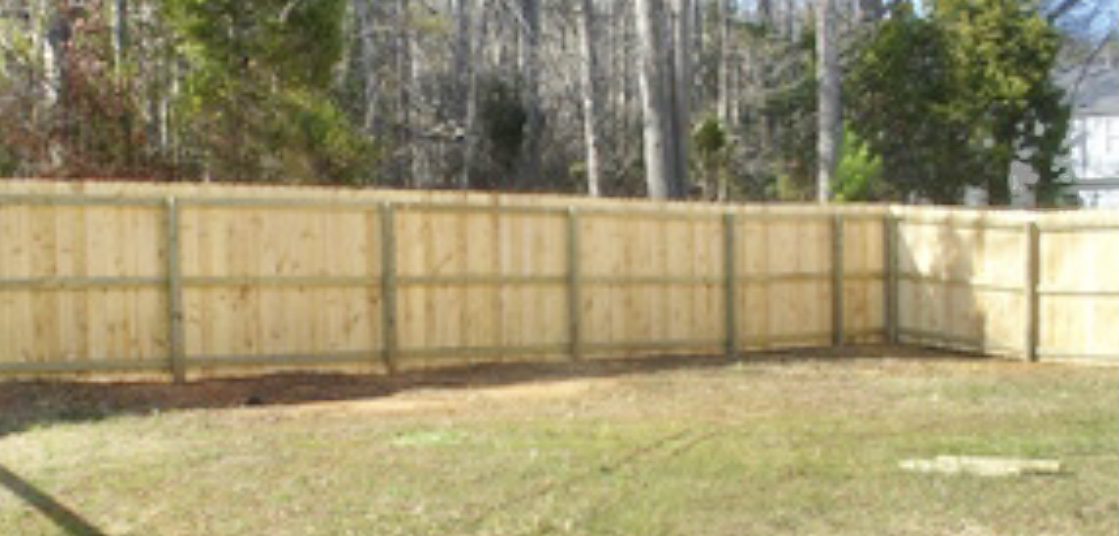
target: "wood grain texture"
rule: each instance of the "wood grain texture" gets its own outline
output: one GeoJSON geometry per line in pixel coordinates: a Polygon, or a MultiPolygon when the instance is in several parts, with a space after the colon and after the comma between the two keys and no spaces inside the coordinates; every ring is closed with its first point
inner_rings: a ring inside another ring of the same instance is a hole
{"type": "Polygon", "coordinates": [[[922,334],[922,341],[1017,355],[1025,349],[1025,222],[1036,221],[1040,230],[1038,271],[1039,353],[1045,356],[1118,356],[1119,344],[1119,214],[1103,212],[1033,214],[915,207],[776,205],[715,205],[502,194],[98,182],[2,181],[0,194],[111,197],[121,204],[0,204],[0,281],[66,279],[65,287],[0,286],[0,364],[121,364],[164,369],[170,352],[165,197],[179,198],[184,354],[210,371],[249,362],[259,365],[275,359],[310,367],[318,356],[342,356],[377,367],[385,344],[381,205],[393,202],[396,334],[403,366],[438,366],[444,363],[570,357],[573,309],[578,311],[581,352],[590,358],[672,353],[723,353],[728,339],[726,214],[733,214],[734,336],[738,350],[831,344],[833,282],[831,217],[843,214],[843,320],[846,341],[878,342],[886,331],[886,216],[897,218],[899,331],[922,334]],[[570,208],[578,210],[576,259],[569,256],[570,208]],[[108,278],[135,284],[82,286],[90,278],[108,278]],[[573,267],[580,275],[578,293],[569,292],[573,267]]]}

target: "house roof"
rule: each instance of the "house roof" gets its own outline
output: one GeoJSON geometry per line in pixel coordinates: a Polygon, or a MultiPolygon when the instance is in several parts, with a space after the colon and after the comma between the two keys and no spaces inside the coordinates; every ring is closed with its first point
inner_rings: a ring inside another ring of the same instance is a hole
{"type": "Polygon", "coordinates": [[[1091,66],[1077,87],[1077,83],[1082,73],[1080,69],[1073,69],[1056,75],[1056,82],[1068,92],[1072,102],[1072,116],[1083,115],[1119,115],[1119,69],[1106,66],[1091,66]],[[1075,88],[1076,93],[1072,94],[1075,88]]]}

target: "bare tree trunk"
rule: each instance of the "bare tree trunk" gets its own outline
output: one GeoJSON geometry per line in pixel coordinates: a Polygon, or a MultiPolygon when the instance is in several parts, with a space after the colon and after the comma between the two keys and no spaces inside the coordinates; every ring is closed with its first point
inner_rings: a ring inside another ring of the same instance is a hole
{"type": "Polygon", "coordinates": [[[639,75],[643,114],[644,150],[648,196],[653,199],[666,199],[671,195],[670,176],[672,169],[667,126],[671,120],[664,74],[661,68],[666,63],[663,51],[662,11],[658,0],[636,0],[636,19],[640,65],[639,75]]]}
{"type": "Polygon", "coordinates": [[[707,89],[703,83],[706,73],[704,59],[709,42],[709,38],[706,33],[705,0],[691,0],[690,13],[692,40],[690,46],[690,60],[693,71],[693,78],[689,82],[691,103],[702,105],[708,101],[707,89]]]}
{"type": "Polygon", "coordinates": [[[672,90],[670,139],[671,143],[673,172],[672,177],[672,197],[683,198],[688,195],[688,147],[689,143],[692,75],[691,57],[690,53],[692,18],[694,13],[690,6],[690,0],[673,0],[674,22],[674,34],[671,40],[673,47],[673,66],[671,82],[672,90]]]}
{"type": "Polygon", "coordinates": [[[732,19],[734,0],[720,0],[720,61],[718,83],[718,114],[720,121],[725,128],[730,128],[732,119],[730,92],[733,65],[731,60],[733,47],[732,26],[732,19]]]}
{"type": "MultiPolygon", "coordinates": [[[[731,132],[737,122],[737,113],[732,109],[731,98],[731,85],[736,73],[732,71],[737,68],[731,61],[735,43],[733,33],[734,0],[719,0],[719,29],[720,35],[719,70],[717,104],[719,120],[725,132],[731,132]]],[[[723,203],[729,199],[728,173],[724,168],[718,171],[716,200],[723,203]]],[[[723,152],[729,152],[729,146],[723,152]]]]}
{"type": "Polygon", "coordinates": [[[413,43],[413,36],[410,30],[411,22],[411,0],[399,0],[397,6],[398,25],[396,37],[396,50],[398,90],[397,103],[399,107],[397,125],[393,128],[397,155],[397,176],[400,184],[418,187],[424,186],[423,178],[414,174],[413,136],[412,97],[411,91],[414,72],[412,49],[413,43]]]}
{"type": "Polygon", "coordinates": [[[601,176],[600,169],[600,139],[597,122],[601,116],[602,106],[598,81],[597,60],[594,48],[597,40],[593,0],[581,0],[581,17],[583,63],[582,67],[583,83],[583,98],[584,132],[586,155],[586,169],[588,194],[593,197],[599,197],[601,176]]]}
{"type": "Polygon", "coordinates": [[[818,126],[818,140],[817,153],[818,159],[817,198],[820,203],[827,203],[831,197],[830,189],[838,163],[841,135],[841,94],[836,31],[835,0],[820,0],[818,11],[816,15],[817,29],[818,126]]]}
{"type": "Polygon", "coordinates": [[[158,104],[159,143],[161,154],[169,159],[173,175],[177,175],[180,164],[179,136],[175,128],[175,118],[171,104],[180,94],[180,87],[181,72],[179,68],[177,56],[167,51],[161,64],[166,90],[159,95],[158,104]]]}
{"type": "MultiPolygon", "coordinates": [[[[118,93],[124,100],[131,92],[126,65],[129,60],[130,53],[129,4],[128,0],[115,0],[114,7],[114,23],[113,42],[116,83],[118,87],[118,93]]],[[[124,106],[119,117],[123,137],[124,165],[131,174],[134,163],[134,147],[131,142],[133,126],[133,119],[130,107],[124,106]]]]}
{"type": "Polygon", "coordinates": [[[539,0],[521,0],[523,23],[523,59],[522,63],[523,91],[523,100],[527,117],[526,118],[523,152],[523,165],[518,178],[521,186],[541,182],[541,140],[544,123],[539,91],[540,55],[540,11],[539,0]]]}
{"type": "Polygon", "coordinates": [[[50,2],[46,8],[46,37],[43,41],[44,94],[51,126],[47,141],[48,165],[54,172],[63,168],[67,165],[66,141],[71,134],[68,108],[69,44],[72,28],[69,14],[64,6],[60,7],[50,2]]]}
{"type": "Polygon", "coordinates": [[[376,56],[377,50],[374,32],[374,24],[375,18],[372,5],[373,0],[353,0],[352,4],[356,20],[357,32],[359,37],[360,49],[359,55],[362,72],[361,77],[363,89],[363,114],[361,124],[363,131],[369,136],[377,135],[377,109],[379,82],[376,76],[376,56]]]}
{"type": "MultiPolygon", "coordinates": [[[[624,155],[628,162],[638,151],[635,146],[634,133],[642,129],[640,77],[638,73],[640,60],[639,45],[635,25],[631,24],[616,24],[623,28],[622,33],[623,44],[620,58],[622,78],[620,86],[621,108],[623,115],[615,135],[619,141],[618,153],[624,155]]],[[[614,21],[630,21],[636,19],[636,10],[627,0],[620,4],[619,15],[614,21]]]]}
{"type": "Polygon", "coordinates": [[[129,26],[129,5],[128,0],[115,0],[114,5],[114,29],[112,42],[113,46],[115,67],[117,72],[118,77],[123,75],[123,69],[126,61],[127,51],[130,45],[129,26]]]}
{"type": "Polygon", "coordinates": [[[599,142],[604,151],[614,156],[612,165],[608,162],[600,162],[600,181],[603,177],[612,176],[619,169],[618,162],[624,159],[624,153],[620,151],[619,138],[616,133],[620,132],[619,127],[624,128],[624,112],[620,78],[623,70],[619,65],[619,60],[622,49],[618,31],[626,26],[613,24],[617,8],[614,2],[607,2],[605,10],[599,11],[596,17],[598,21],[605,21],[605,40],[601,36],[603,35],[601,23],[599,27],[600,41],[604,41],[602,53],[598,54],[600,101],[603,105],[602,116],[598,117],[599,127],[599,142]]]}
{"type": "Polygon", "coordinates": [[[796,17],[796,0],[786,0],[785,5],[784,34],[788,41],[796,41],[796,25],[795,21],[796,17]]]}
{"type": "Polygon", "coordinates": [[[487,38],[486,10],[487,0],[474,0],[470,39],[472,43],[471,50],[471,61],[473,65],[469,71],[466,100],[465,122],[463,127],[464,145],[463,165],[459,178],[458,188],[465,190],[470,188],[470,172],[476,160],[479,143],[478,120],[479,75],[485,60],[485,46],[487,38]]]}
{"type": "Polygon", "coordinates": [[[757,7],[757,13],[763,26],[769,27],[774,25],[774,13],[772,0],[758,0],[757,7]]]}
{"type": "MultiPolygon", "coordinates": [[[[469,0],[454,0],[455,37],[453,63],[454,73],[454,82],[457,94],[464,95],[468,90],[472,70],[471,53],[471,17],[469,0]]],[[[466,107],[462,105],[461,101],[457,101],[456,108],[453,112],[456,118],[465,121],[466,107]]]]}

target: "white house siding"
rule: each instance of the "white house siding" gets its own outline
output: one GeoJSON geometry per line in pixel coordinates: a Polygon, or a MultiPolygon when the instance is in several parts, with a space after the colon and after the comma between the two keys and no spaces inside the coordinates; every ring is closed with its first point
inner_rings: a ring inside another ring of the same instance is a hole
{"type": "Polygon", "coordinates": [[[1073,171],[1078,179],[1082,181],[1105,179],[1119,179],[1119,116],[1104,116],[1086,116],[1073,119],[1070,131],[1070,155],[1073,171]]]}
{"type": "Polygon", "coordinates": [[[1083,206],[1119,208],[1119,115],[1085,115],[1073,118],[1070,130],[1070,169],[1078,186],[1077,190],[1083,206]]]}
{"type": "Polygon", "coordinates": [[[1119,209],[1119,190],[1111,189],[1113,190],[1081,191],[1078,193],[1082,206],[1086,207],[1099,208],[1119,209]]]}

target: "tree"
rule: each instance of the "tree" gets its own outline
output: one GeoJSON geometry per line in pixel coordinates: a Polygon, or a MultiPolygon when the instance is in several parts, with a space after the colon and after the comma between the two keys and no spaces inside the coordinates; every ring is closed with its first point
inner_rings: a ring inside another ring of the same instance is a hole
{"type": "Polygon", "coordinates": [[[539,0],[520,0],[522,22],[520,26],[522,34],[521,60],[520,58],[523,106],[527,113],[525,127],[524,146],[522,152],[522,168],[518,178],[521,186],[541,182],[541,146],[544,124],[544,117],[540,101],[540,61],[541,21],[539,0]]]}
{"type": "Polygon", "coordinates": [[[729,186],[727,182],[725,167],[725,149],[727,145],[726,131],[718,119],[712,117],[705,120],[699,124],[692,135],[694,146],[701,159],[704,174],[703,187],[705,195],[709,199],[713,197],[719,201],[726,201],[729,196],[729,186]]]}
{"type": "Polygon", "coordinates": [[[470,59],[468,63],[472,64],[467,74],[466,93],[466,105],[463,128],[464,143],[462,168],[459,174],[458,187],[463,190],[470,188],[470,175],[477,158],[479,143],[478,111],[479,103],[479,72],[482,67],[483,52],[486,46],[487,27],[485,13],[487,5],[487,0],[474,0],[474,11],[471,16],[472,22],[468,27],[469,35],[467,40],[470,44],[470,59]]]}
{"type": "Polygon", "coordinates": [[[848,202],[857,201],[862,202],[879,201],[886,197],[886,186],[882,179],[882,165],[881,158],[871,152],[869,147],[852,132],[848,132],[843,138],[843,148],[840,161],[837,168],[834,186],[834,198],[838,201],[848,202]]]}
{"type": "Polygon", "coordinates": [[[581,9],[580,18],[582,38],[581,47],[583,58],[582,76],[583,80],[582,92],[584,135],[586,155],[587,193],[593,197],[598,197],[601,193],[600,139],[597,122],[602,115],[602,107],[600,98],[601,90],[598,83],[597,60],[595,49],[597,38],[593,0],[581,0],[581,9]]]}
{"type": "Polygon", "coordinates": [[[669,104],[671,108],[669,138],[672,153],[671,158],[673,168],[670,185],[673,198],[683,198],[687,196],[689,187],[688,174],[688,165],[689,157],[688,144],[690,128],[691,88],[693,83],[690,47],[692,43],[691,35],[694,11],[691,7],[691,0],[673,0],[673,32],[671,38],[667,40],[673,53],[671,60],[671,74],[669,82],[671,97],[669,104]]]}
{"type": "Polygon", "coordinates": [[[378,49],[376,44],[374,23],[376,19],[372,0],[352,0],[352,7],[358,39],[357,53],[359,58],[361,87],[362,91],[362,118],[360,123],[367,136],[373,136],[378,133],[377,122],[377,108],[379,83],[376,76],[377,72],[377,55],[378,49]]]}
{"type": "Polygon", "coordinates": [[[688,135],[690,128],[690,103],[692,82],[690,44],[691,18],[694,12],[687,0],[672,0],[671,11],[662,0],[637,0],[636,10],[644,134],[644,159],[648,195],[653,198],[682,198],[687,195],[688,135]]]}
{"type": "Polygon", "coordinates": [[[731,103],[731,89],[733,77],[732,71],[734,67],[732,57],[734,38],[733,28],[734,0],[719,0],[719,20],[720,41],[717,103],[719,120],[725,125],[731,125],[734,118],[731,103]]]}
{"type": "Polygon", "coordinates": [[[143,116],[145,100],[139,90],[151,87],[134,84],[135,62],[141,53],[130,44],[129,32],[130,3],[119,1],[62,2],[42,0],[0,3],[0,123],[0,144],[11,173],[32,176],[113,176],[126,178],[149,174],[162,177],[165,167],[159,154],[141,150],[148,143],[136,119],[143,116]]]}
{"type": "Polygon", "coordinates": [[[1049,79],[1057,54],[1057,35],[1049,24],[1021,0],[946,0],[937,4],[932,17],[916,17],[910,4],[897,5],[891,17],[857,55],[852,66],[849,87],[852,127],[883,160],[884,175],[899,195],[916,194],[944,203],[957,203],[965,185],[986,185],[991,205],[1009,203],[1008,179],[1012,162],[1025,162],[1038,173],[1042,198],[1058,183],[1063,171],[1058,164],[1067,127],[1068,110],[1062,103],[1062,93],[1049,79]]]}
{"type": "Polygon", "coordinates": [[[951,111],[962,97],[952,83],[951,73],[954,68],[946,46],[949,37],[935,20],[916,16],[910,4],[903,3],[894,8],[891,16],[855,56],[847,81],[847,106],[851,128],[882,160],[883,175],[899,196],[917,195],[941,203],[958,202],[965,185],[977,184],[981,162],[969,145],[970,127],[951,111]]]}
{"type": "Polygon", "coordinates": [[[5,174],[138,177],[365,184],[420,188],[506,189],[675,198],[698,195],[689,188],[690,172],[705,194],[756,199],[812,199],[843,141],[837,113],[839,92],[827,59],[837,55],[854,72],[864,61],[894,70],[889,81],[864,68],[859,91],[844,92],[843,117],[881,159],[891,194],[954,200],[964,180],[987,183],[1010,158],[1042,170],[1038,195],[1060,188],[1056,152],[1063,135],[1056,92],[1037,85],[1022,95],[1010,81],[1027,62],[983,35],[988,32],[1042,61],[1048,53],[1016,10],[1053,16],[1064,29],[1086,24],[1093,12],[1115,13],[1104,0],[951,0],[930,4],[925,19],[940,37],[931,40],[914,22],[882,17],[882,1],[594,0],[549,3],[539,0],[0,0],[0,171],[5,174]],[[727,144],[714,154],[697,145],[693,116],[717,118],[727,144]],[[879,48],[876,36],[899,28],[921,46],[893,39],[896,55],[879,48]],[[718,187],[709,165],[719,161],[718,187]],[[1012,118],[996,129],[995,116],[1012,118]]]}
{"type": "Polygon", "coordinates": [[[841,80],[836,29],[836,19],[835,0],[819,0],[819,7],[816,17],[817,83],[818,119],[817,150],[817,200],[821,203],[826,203],[830,197],[830,186],[833,181],[840,148],[841,128],[841,80]]]}
{"type": "Polygon", "coordinates": [[[365,180],[362,173],[376,153],[325,90],[333,81],[333,68],[340,60],[343,47],[342,17],[346,7],[344,0],[324,0],[315,2],[212,0],[175,0],[164,3],[172,25],[181,37],[180,47],[190,68],[186,78],[186,92],[180,104],[184,120],[178,127],[201,149],[192,172],[221,179],[318,181],[321,175],[341,183],[365,180]]]}
{"type": "Polygon", "coordinates": [[[1058,33],[1033,5],[1021,0],[944,0],[937,4],[936,17],[951,37],[947,42],[953,65],[953,85],[969,96],[955,101],[953,112],[960,121],[971,121],[973,126],[970,138],[976,152],[983,154],[983,170],[990,205],[1007,205],[1011,199],[1008,184],[1012,162],[1023,162],[1031,165],[1044,182],[1051,183],[1063,173],[1055,164],[1067,129],[1068,109],[1061,104],[1063,93],[1050,79],[1061,44],[1058,33]]]}
{"type": "Polygon", "coordinates": [[[644,159],[648,197],[655,199],[665,199],[671,196],[670,176],[674,168],[671,156],[669,125],[671,111],[666,90],[666,76],[662,69],[666,56],[663,45],[663,9],[659,0],[636,0],[636,23],[639,40],[639,52],[640,64],[639,73],[643,115],[644,159]]]}

